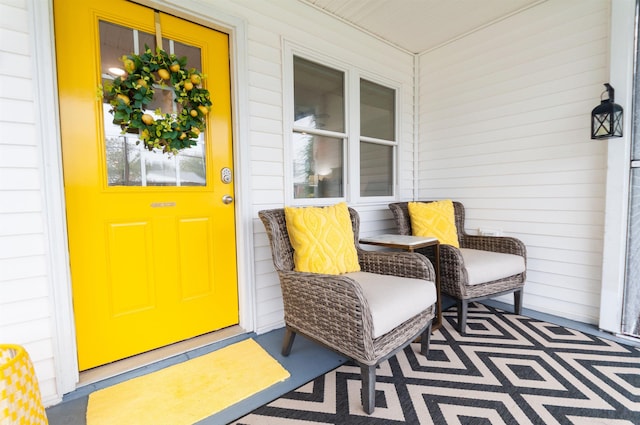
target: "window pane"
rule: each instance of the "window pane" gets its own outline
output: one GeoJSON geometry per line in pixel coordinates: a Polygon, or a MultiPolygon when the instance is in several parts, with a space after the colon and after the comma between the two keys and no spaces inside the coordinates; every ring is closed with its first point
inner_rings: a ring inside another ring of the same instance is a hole
{"type": "Polygon", "coordinates": [[[177,184],[176,171],[176,164],[174,156],[168,156],[160,152],[155,151],[151,152],[145,152],[144,159],[146,179],[146,186],[174,186],[177,184]]]}
{"type": "Polygon", "coordinates": [[[360,80],[360,114],[361,120],[360,131],[362,136],[388,140],[395,140],[395,90],[364,80],[360,80]]]}
{"type": "Polygon", "coordinates": [[[108,186],[141,186],[141,152],[137,144],[137,137],[130,135],[112,135],[106,137],[106,153],[108,177],[108,186]]]}
{"type": "Polygon", "coordinates": [[[294,181],[294,198],[330,198],[343,196],[343,168],[344,164],[343,155],[343,143],[342,139],[298,133],[293,133],[294,157],[293,161],[294,181]]]}
{"type": "Polygon", "coordinates": [[[294,101],[295,105],[294,120],[296,126],[302,126],[310,128],[341,132],[345,132],[344,89],[344,73],[294,56],[294,101]]]}
{"type": "Polygon", "coordinates": [[[200,136],[197,145],[193,146],[188,149],[182,150],[178,156],[177,154],[180,186],[206,186],[206,176],[205,159],[204,144],[200,136]]]}
{"type": "Polygon", "coordinates": [[[393,196],[393,151],[394,147],[380,144],[360,142],[360,195],[364,197],[373,196],[393,196]]]}
{"type": "MultiPolygon", "coordinates": [[[[140,142],[136,132],[123,134],[120,126],[113,123],[113,116],[108,112],[111,108],[105,95],[103,102],[103,112],[108,186],[206,186],[204,134],[200,135],[196,146],[182,150],[175,157],[158,152],[148,152],[140,142]]],[[[123,65],[120,58],[124,55],[143,52],[146,47],[155,48],[155,35],[107,22],[101,21],[100,26],[101,71],[103,87],[107,87],[118,75],[124,75],[123,65]]],[[[160,109],[162,113],[179,113],[178,105],[174,100],[173,90],[168,86],[154,85],[155,92],[154,97],[147,107],[146,112],[157,118],[156,110],[160,109]]],[[[178,57],[187,56],[187,67],[202,69],[200,48],[164,38],[163,46],[171,53],[175,53],[178,57]]]]}

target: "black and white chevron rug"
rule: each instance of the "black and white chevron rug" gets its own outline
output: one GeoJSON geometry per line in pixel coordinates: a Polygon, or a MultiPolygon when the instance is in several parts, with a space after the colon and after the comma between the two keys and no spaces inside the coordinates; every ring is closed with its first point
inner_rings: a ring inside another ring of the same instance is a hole
{"type": "Polygon", "coordinates": [[[461,336],[454,328],[456,311],[445,312],[443,328],[433,333],[428,360],[419,354],[419,344],[414,344],[381,365],[377,371],[376,408],[372,415],[365,415],[360,402],[360,369],[348,363],[255,410],[234,423],[240,425],[344,424],[381,424],[490,425],[499,424],[640,425],[640,349],[541,321],[504,312],[482,304],[475,304],[469,311],[467,336],[461,336]]]}

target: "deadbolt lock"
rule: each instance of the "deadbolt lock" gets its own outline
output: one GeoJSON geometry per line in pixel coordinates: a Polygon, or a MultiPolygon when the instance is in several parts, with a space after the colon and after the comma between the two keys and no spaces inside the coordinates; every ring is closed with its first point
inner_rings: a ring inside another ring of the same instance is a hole
{"type": "Polygon", "coordinates": [[[221,181],[226,184],[230,184],[232,181],[232,172],[230,168],[226,167],[225,167],[221,169],[221,181]]]}

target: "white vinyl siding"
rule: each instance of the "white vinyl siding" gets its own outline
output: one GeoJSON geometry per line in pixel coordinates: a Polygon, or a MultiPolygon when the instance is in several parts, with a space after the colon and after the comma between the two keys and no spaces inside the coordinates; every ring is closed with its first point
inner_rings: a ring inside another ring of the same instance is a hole
{"type": "Polygon", "coordinates": [[[0,343],[12,343],[24,346],[32,360],[44,399],[48,401],[55,399],[57,389],[53,334],[52,305],[45,224],[44,196],[42,191],[41,156],[36,122],[40,121],[36,113],[34,69],[32,59],[28,6],[26,1],[5,1],[0,3],[0,343]]]}
{"type": "Polygon", "coordinates": [[[452,198],[463,202],[467,208],[466,227],[474,235],[479,228],[499,229],[526,242],[528,253],[528,269],[524,303],[525,307],[590,323],[598,323],[605,198],[606,142],[590,140],[590,110],[599,103],[599,96],[608,77],[609,2],[600,0],[567,0],[546,2],[420,57],[419,176],[419,199],[452,198]]]}

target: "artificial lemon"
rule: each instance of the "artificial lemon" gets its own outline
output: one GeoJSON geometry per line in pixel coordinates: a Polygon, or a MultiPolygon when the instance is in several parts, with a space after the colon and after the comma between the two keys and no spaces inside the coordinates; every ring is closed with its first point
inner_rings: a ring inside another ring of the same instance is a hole
{"type": "Polygon", "coordinates": [[[123,60],[123,64],[125,69],[128,73],[132,73],[135,71],[136,67],[135,62],[132,60],[127,58],[123,60]]]}
{"type": "Polygon", "coordinates": [[[191,130],[191,132],[195,134],[197,137],[200,133],[200,129],[199,129],[196,127],[192,127],[191,130]]]}
{"type": "Polygon", "coordinates": [[[136,81],[136,82],[138,86],[143,87],[148,87],[148,84],[146,80],[142,78],[141,78],[136,81]]]}
{"type": "Polygon", "coordinates": [[[153,124],[155,120],[154,119],[150,114],[143,114],[141,118],[141,119],[145,125],[149,125],[153,124]]]}
{"type": "Polygon", "coordinates": [[[206,115],[209,111],[207,107],[203,105],[199,105],[198,108],[202,114],[202,115],[206,115]]]}
{"type": "Polygon", "coordinates": [[[187,92],[188,91],[192,90],[194,86],[192,82],[191,84],[191,81],[186,81],[184,84],[184,88],[187,92]]]}
{"type": "Polygon", "coordinates": [[[187,136],[188,135],[184,132],[182,132],[180,136],[179,135],[180,140],[184,140],[187,136]]]}
{"type": "Polygon", "coordinates": [[[197,117],[198,115],[198,111],[194,109],[193,108],[190,112],[190,115],[193,117],[197,117]]]}
{"type": "Polygon", "coordinates": [[[178,72],[180,69],[180,64],[177,62],[173,62],[170,66],[170,70],[173,72],[178,72]]]}
{"type": "Polygon", "coordinates": [[[201,83],[201,77],[197,74],[192,74],[190,78],[191,82],[195,85],[197,85],[201,83]]]}
{"type": "Polygon", "coordinates": [[[118,94],[117,97],[120,100],[125,104],[128,105],[130,104],[130,100],[129,97],[123,94],[118,94]]]}
{"type": "Polygon", "coordinates": [[[170,74],[168,70],[164,69],[160,69],[157,71],[160,78],[164,80],[168,80],[170,78],[170,74]]]}

